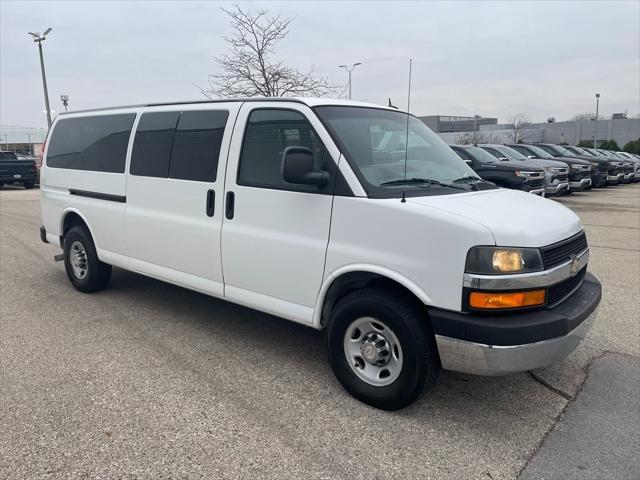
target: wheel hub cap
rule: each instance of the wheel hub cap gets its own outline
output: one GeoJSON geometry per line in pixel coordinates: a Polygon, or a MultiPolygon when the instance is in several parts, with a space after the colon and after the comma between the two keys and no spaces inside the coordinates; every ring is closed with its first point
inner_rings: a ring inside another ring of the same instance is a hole
{"type": "Polygon", "coordinates": [[[82,243],[76,241],[71,245],[70,252],[70,262],[73,272],[74,276],[79,279],[83,279],[86,277],[88,269],[88,263],[86,251],[82,243]]]}
{"type": "Polygon", "coordinates": [[[360,348],[363,357],[369,364],[382,366],[389,363],[391,350],[388,340],[382,335],[378,333],[370,332],[364,339],[360,348]]]}
{"type": "Polygon", "coordinates": [[[371,317],[362,317],[353,321],[345,331],[344,342],[344,350],[347,361],[352,371],[361,379],[370,385],[379,386],[385,386],[394,382],[402,372],[403,358],[402,348],[395,332],[383,322],[371,317]]]}

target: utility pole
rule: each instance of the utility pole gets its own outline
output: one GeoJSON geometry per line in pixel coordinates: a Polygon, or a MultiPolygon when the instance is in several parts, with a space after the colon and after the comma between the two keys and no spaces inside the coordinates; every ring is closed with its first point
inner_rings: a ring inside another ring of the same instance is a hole
{"type": "Polygon", "coordinates": [[[344,68],[348,73],[348,88],[349,100],[353,99],[352,98],[352,73],[355,69],[357,66],[362,65],[361,61],[356,63],[352,64],[352,66],[350,69],[345,65],[340,65],[339,68],[344,68]]]}
{"type": "Polygon", "coordinates": [[[33,38],[33,41],[38,44],[40,62],[43,86],[45,101],[45,106],[46,110],[48,127],[50,128],[52,123],[51,116],[51,112],[49,102],[48,90],[47,87],[45,70],[43,56],[42,41],[45,40],[47,35],[51,32],[52,28],[50,26],[42,35],[38,33],[28,32],[33,38]]]}
{"type": "Polygon", "coordinates": [[[67,112],[67,110],[69,99],[68,95],[61,95],[60,98],[62,102],[65,109],[65,112],[67,112]]]}
{"type": "Polygon", "coordinates": [[[595,115],[594,132],[594,144],[593,148],[596,149],[597,147],[597,125],[599,109],[599,101],[600,95],[601,94],[597,93],[595,94],[596,100],[596,111],[595,115]]]}

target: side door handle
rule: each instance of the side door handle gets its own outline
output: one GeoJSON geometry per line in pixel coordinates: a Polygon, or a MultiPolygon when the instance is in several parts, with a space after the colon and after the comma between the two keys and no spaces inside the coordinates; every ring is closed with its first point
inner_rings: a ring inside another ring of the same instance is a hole
{"type": "Polygon", "coordinates": [[[215,193],[213,189],[211,189],[207,191],[206,202],[206,212],[207,216],[212,217],[214,216],[215,208],[215,193]]]}
{"type": "Polygon", "coordinates": [[[234,192],[230,191],[226,193],[226,203],[225,214],[227,219],[233,219],[234,217],[234,210],[235,196],[234,192]]]}

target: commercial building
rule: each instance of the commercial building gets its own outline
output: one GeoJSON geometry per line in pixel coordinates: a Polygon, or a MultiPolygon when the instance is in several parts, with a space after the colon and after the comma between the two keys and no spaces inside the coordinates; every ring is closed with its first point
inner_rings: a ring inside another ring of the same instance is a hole
{"type": "Polygon", "coordinates": [[[47,130],[43,128],[16,126],[8,126],[0,125],[0,149],[3,151],[10,151],[24,155],[39,155],[46,137],[47,130]]]}
{"type": "Polygon", "coordinates": [[[493,125],[497,124],[497,118],[486,118],[478,116],[467,117],[463,116],[456,116],[435,115],[431,116],[423,116],[418,118],[432,130],[437,133],[459,132],[472,131],[476,130],[482,126],[493,125]]]}
{"type": "MultiPolygon", "coordinates": [[[[640,119],[636,118],[632,119],[622,118],[615,114],[612,118],[587,121],[570,121],[556,122],[550,118],[548,122],[532,123],[518,132],[518,140],[524,142],[538,142],[576,145],[582,141],[593,142],[595,138],[599,144],[613,139],[622,148],[627,142],[640,139],[640,119]]],[[[433,129],[436,133],[448,143],[459,143],[463,134],[469,137],[469,132],[478,132],[473,136],[489,143],[500,143],[513,141],[514,128],[512,124],[484,123],[478,121],[475,129],[472,122],[469,128],[469,122],[459,122],[457,125],[466,129],[433,129]]],[[[419,117],[422,118],[435,118],[433,117],[419,117]]],[[[430,127],[430,123],[424,122],[430,127]]],[[[434,116],[442,118],[448,117],[434,116]]]]}

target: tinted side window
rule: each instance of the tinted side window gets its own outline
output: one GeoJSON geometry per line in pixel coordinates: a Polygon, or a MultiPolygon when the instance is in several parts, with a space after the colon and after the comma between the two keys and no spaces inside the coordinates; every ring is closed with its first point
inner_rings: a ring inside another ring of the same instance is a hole
{"type": "Polygon", "coordinates": [[[283,151],[290,146],[304,146],[312,150],[316,170],[332,170],[331,159],[320,140],[305,116],[298,112],[290,110],[272,109],[258,109],[251,113],[247,123],[238,170],[238,184],[243,185],[290,190],[318,190],[313,187],[295,186],[284,181],[281,174],[283,151]]]}
{"type": "Polygon", "coordinates": [[[118,173],[123,173],[125,165],[127,148],[132,126],[136,115],[132,113],[63,119],[57,123],[50,140],[46,162],[48,167],[118,173]]]}
{"type": "Polygon", "coordinates": [[[166,178],[168,176],[170,159],[174,134],[180,112],[153,112],[143,114],[138,124],[133,147],[130,174],[135,175],[166,178]]]}
{"type": "Polygon", "coordinates": [[[497,159],[504,158],[507,156],[503,154],[497,150],[493,148],[489,147],[482,147],[483,149],[491,154],[497,158],[497,159]]]}
{"type": "Polygon", "coordinates": [[[173,142],[169,173],[169,177],[179,179],[214,182],[216,177],[221,144],[228,115],[228,111],[193,111],[183,112],[178,123],[173,142]]]}
{"type": "Polygon", "coordinates": [[[461,148],[452,147],[452,148],[463,160],[467,160],[472,161],[473,159],[469,153],[465,150],[461,148]]]}

